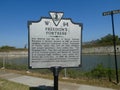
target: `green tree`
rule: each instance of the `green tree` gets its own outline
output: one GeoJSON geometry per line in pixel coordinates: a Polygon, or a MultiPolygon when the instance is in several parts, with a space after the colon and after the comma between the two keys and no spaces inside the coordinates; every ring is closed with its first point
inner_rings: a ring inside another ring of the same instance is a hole
{"type": "MultiPolygon", "coordinates": [[[[113,35],[109,34],[101,38],[98,42],[98,44],[103,45],[112,45],[113,43],[113,35]]],[[[120,41],[118,36],[116,34],[115,38],[116,40],[116,44],[120,44],[120,41]]]]}
{"type": "Polygon", "coordinates": [[[5,45],[7,46],[2,46],[0,49],[3,50],[11,50],[16,49],[16,48],[12,46],[9,46],[5,45]]]}

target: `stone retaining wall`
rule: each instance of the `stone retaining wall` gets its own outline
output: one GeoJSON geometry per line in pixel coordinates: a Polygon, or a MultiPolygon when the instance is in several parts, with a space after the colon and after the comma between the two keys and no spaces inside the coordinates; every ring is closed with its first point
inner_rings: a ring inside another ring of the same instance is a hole
{"type": "MultiPolygon", "coordinates": [[[[98,47],[84,48],[82,49],[82,53],[85,54],[113,54],[114,52],[114,47],[112,46],[107,46],[103,47],[98,47]]],[[[116,46],[116,50],[117,54],[120,54],[120,46],[116,46]]]]}
{"type": "Polygon", "coordinates": [[[28,52],[26,51],[13,51],[9,52],[0,52],[0,57],[4,57],[2,56],[9,57],[27,57],[28,56],[28,52]]]}
{"type": "MultiPolygon", "coordinates": [[[[112,46],[108,46],[104,47],[94,47],[86,48],[82,48],[82,54],[114,54],[114,47],[112,46]]],[[[27,57],[28,55],[28,51],[13,51],[9,52],[0,52],[0,57],[6,56],[7,57],[27,57]]],[[[119,54],[120,56],[120,46],[116,46],[116,50],[117,54],[119,54]]]]}

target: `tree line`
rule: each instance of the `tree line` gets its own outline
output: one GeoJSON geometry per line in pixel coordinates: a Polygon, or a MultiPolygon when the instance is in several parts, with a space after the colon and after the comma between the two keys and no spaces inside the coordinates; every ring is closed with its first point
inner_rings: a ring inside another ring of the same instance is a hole
{"type": "MultiPolygon", "coordinates": [[[[87,47],[96,46],[104,46],[113,45],[113,35],[109,34],[106,35],[106,36],[99,38],[101,39],[93,40],[84,44],[83,47],[87,47]]],[[[11,46],[5,45],[7,46],[2,46],[0,47],[0,51],[4,51],[15,50],[27,50],[27,49],[26,46],[27,48],[26,44],[24,48],[17,48],[13,46],[11,46]]],[[[116,43],[116,45],[120,45],[120,38],[117,34],[115,37],[116,43]]]]}
{"type": "Polygon", "coordinates": [[[0,49],[0,51],[16,51],[17,50],[18,51],[23,50],[27,50],[27,48],[17,48],[13,46],[4,45],[6,46],[1,46],[0,49]]]}
{"type": "MultiPolygon", "coordinates": [[[[109,34],[106,35],[106,36],[99,38],[101,39],[93,40],[91,41],[86,43],[86,44],[83,45],[85,46],[106,46],[110,45],[108,46],[113,45],[113,35],[109,34]]],[[[116,45],[120,45],[120,39],[118,35],[115,36],[116,44],[116,45]]]]}

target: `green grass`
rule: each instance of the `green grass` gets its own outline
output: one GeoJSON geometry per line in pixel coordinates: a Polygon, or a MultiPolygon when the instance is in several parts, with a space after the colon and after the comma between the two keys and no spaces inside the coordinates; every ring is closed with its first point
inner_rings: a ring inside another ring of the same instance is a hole
{"type": "Polygon", "coordinates": [[[16,83],[3,79],[0,78],[0,90],[29,90],[29,86],[28,86],[21,84],[16,83]]]}
{"type": "MultiPolygon", "coordinates": [[[[107,68],[105,68],[102,64],[98,64],[94,69],[88,72],[84,72],[79,70],[79,69],[72,68],[68,68],[67,71],[67,78],[69,79],[63,79],[64,75],[64,68],[59,74],[59,78],[61,81],[72,82],[80,84],[85,84],[99,86],[111,88],[115,88],[115,89],[119,90],[120,86],[120,85],[117,85],[113,82],[116,82],[115,70],[111,70],[107,68]]],[[[6,64],[6,70],[7,70],[11,72],[16,73],[27,75],[38,77],[48,78],[49,79],[53,79],[53,73],[48,69],[37,69],[29,70],[27,67],[27,65],[20,65],[10,64],[6,64]],[[31,71],[29,72],[31,73],[26,73],[27,70],[31,71]]],[[[10,85],[7,85],[3,87],[5,89],[1,89],[1,79],[0,82],[0,90],[28,90],[26,89],[6,89],[7,86],[12,87],[12,85],[8,86],[10,85]]],[[[120,69],[119,71],[119,81],[120,79],[120,69]]],[[[2,63],[0,63],[0,68],[2,67],[2,63]]],[[[14,85],[15,87],[19,87],[20,86],[14,85]]]]}

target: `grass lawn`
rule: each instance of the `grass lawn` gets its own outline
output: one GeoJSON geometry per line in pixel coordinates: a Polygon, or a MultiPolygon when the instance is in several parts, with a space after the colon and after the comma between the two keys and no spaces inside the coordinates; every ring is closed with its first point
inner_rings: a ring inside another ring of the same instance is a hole
{"type": "MultiPolygon", "coordinates": [[[[70,78],[68,77],[67,79],[63,79],[63,76],[59,76],[59,81],[68,82],[74,83],[81,84],[89,85],[102,87],[111,88],[118,90],[120,90],[120,85],[117,85],[113,82],[115,82],[114,79],[111,83],[108,79],[96,79],[83,77],[79,78],[75,78],[74,80],[74,78],[70,78]]],[[[49,74],[42,74],[34,72],[26,73],[26,71],[11,70],[6,70],[9,72],[17,73],[20,74],[32,76],[38,77],[42,78],[40,77],[45,78],[52,79],[53,81],[53,75],[51,74],[47,75],[49,74]]],[[[18,90],[20,89],[15,89],[18,90]]],[[[26,88],[25,90],[27,90],[26,88]]]]}
{"type": "Polygon", "coordinates": [[[0,90],[29,90],[29,86],[24,85],[16,83],[3,79],[0,78],[0,90]]]}
{"type": "MultiPolygon", "coordinates": [[[[72,74],[74,74],[75,78],[73,77],[69,77],[68,75],[67,79],[62,78],[65,77],[61,74],[62,72],[62,70],[59,76],[59,81],[68,82],[76,83],[78,84],[82,84],[96,86],[102,87],[113,88],[117,90],[120,90],[120,84],[118,85],[115,84],[116,80],[114,79],[111,80],[111,83],[108,78],[109,77],[101,78],[96,78],[88,77],[83,74],[84,75],[80,75],[83,73],[81,73],[76,76],[77,73],[76,72],[72,72],[71,70],[72,74]]],[[[6,72],[9,72],[21,74],[30,76],[39,77],[51,79],[53,80],[53,76],[52,72],[48,70],[49,71],[45,70],[31,71],[31,69],[29,73],[26,72],[26,70],[17,70],[5,69],[6,72]]],[[[27,86],[20,84],[12,82],[2,79],[0,79],[0,90],[29,90],[29,86],[27,86]]]]}

